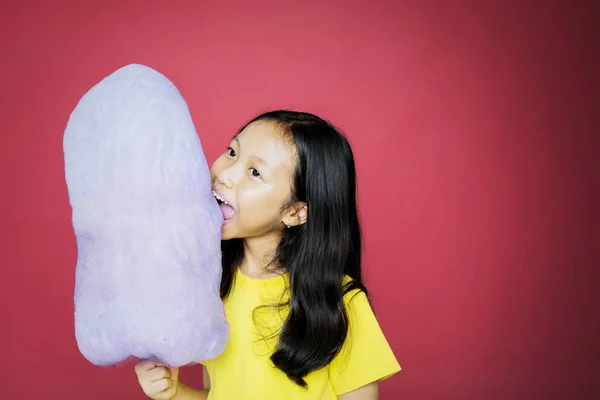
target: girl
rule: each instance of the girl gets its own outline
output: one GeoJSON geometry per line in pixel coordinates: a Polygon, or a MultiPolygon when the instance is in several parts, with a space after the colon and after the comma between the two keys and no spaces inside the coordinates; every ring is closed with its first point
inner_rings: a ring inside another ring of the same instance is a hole
{"type": "Polygon", "coordinates": [[[354,158],[349,143],[331,124],[312,114],[288,111],[275,111],[263,114],[250,121],[233,139],[225,153],[216,160],[211,169],[214,194],[223,212],[222,243],[223,267],[221,294],[230,328],[230,339],[222,355],[215,359],[203,362],[204,390],[193,389],[178,380],[178,370],[153,361],[143,361],[135,365],[139,383],[151,399],[278,400],[370,400],[378,398],[378,381],[396,373],[400,368],[373,314],[361,276],[361,233],[357,211],[354,158]]]}

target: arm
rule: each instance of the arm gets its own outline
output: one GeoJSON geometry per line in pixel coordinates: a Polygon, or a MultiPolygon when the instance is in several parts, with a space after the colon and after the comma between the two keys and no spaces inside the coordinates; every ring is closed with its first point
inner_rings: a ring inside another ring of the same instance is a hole
{"type": "Polygon", "coordinates": [[[399,371],[400,367],[381,329],[364,292],[359,292],[346,295],[344,299],[348,314],[348,334],[340,352],[332,361],[330,365],[330,379],[338,400],[378,400],[379,381],[387,378],[399,371]]]}
{"type": "Polygon", "coordinates": [[[204,390],[200,390],[194,389],[188,386],[181,382],[179,382],[179,386],[178,391],[176,395],[172,400],[207,400],[210,387],[210,379],[207,370],[205,366],[202,367],[203,375],[203,386],[204,390]]]}
{"type": "Polygon", "coordinates": [[[379,400],[378,391],[379,386],[378,381],[376,381],[355,390],[338,396],[338,400],[379,400]]]}
{"type": "Polygon", "coordinates": [[[205,366],[202,367],[203,373],[203,386],[204,390],[209,390],[211,386],[210,382],[210,378],[207,370],[205,366]]]}
{"type": "Polygon", "coordinates": [[[194,389],[188,386],[181,382],[179,382],[179,387],[176,396],[171,400],[207,400],[209,391],[207,390],[200,390],[194,389]]]}

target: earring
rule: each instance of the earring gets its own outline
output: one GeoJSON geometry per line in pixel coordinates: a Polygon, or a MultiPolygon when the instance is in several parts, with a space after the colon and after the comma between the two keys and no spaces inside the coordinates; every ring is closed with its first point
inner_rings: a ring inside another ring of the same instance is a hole
{"type": "Polygon", "coordinates": [[[288,229],[292,226],[286,224],[286,226],[288,229]]]}

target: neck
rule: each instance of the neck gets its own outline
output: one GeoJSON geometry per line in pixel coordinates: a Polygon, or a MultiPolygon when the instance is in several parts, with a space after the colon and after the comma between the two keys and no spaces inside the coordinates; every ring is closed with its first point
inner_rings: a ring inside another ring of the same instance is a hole
{"type": "Polygon", "coordinates": [[[278,266],[270,265],[280,240],[280,236],[273,234],[259,237],[244,239],[244,257],[240,267],[241,271],[246,275],[253,278],[267,278],[279,275],[278,270],[278,266]]]}

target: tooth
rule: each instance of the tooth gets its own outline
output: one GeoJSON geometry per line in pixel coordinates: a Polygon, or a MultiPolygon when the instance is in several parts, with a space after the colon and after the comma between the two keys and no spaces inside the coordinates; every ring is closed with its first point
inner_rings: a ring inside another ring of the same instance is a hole
{"type": "Polygon", "coordinates": [[[227,202],[213,190],[212,192],[215,198],[223,202],[224,204],[229,205],[228,202],[227,202]]]}

